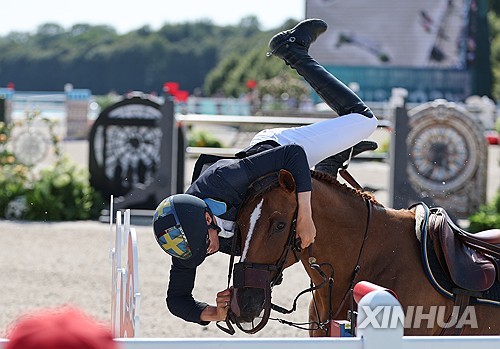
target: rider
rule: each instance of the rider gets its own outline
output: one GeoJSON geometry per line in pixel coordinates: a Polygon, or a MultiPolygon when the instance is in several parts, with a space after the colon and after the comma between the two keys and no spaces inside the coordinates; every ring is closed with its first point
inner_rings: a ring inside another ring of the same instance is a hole
{"type": "Polygon", "coordinates": [[[310,169],[314,165],[335,175],[339,164],[345,158],[327,157],[354,146],[354,153],[364,151],[371,146],[359,141],[369,136],[377,127],[377,118],[358,96],[315,61],[308,53],[309,46],[327,29],[326,23],[319,19],[311,19],[300,22],[292,29],[278,33],[269,41],[270,55],[277,56],[299,73],[319,95],[340,117],[301,127],[269,129],[257,134],[248,148],[243,151],[245,157],[241,158],[220,160],[203,172],[191,185],[184,194],[173,195],[163,200],[156,210],[153,220],[155,238],[163,250],[173,256],[166,301],[171,313],[187,321],[207,325],[210,321],[225,320],[230,299],[230,290],[217,292],[216,307],[197,301],[192,296],[195,278],[196,267],[204,261],[205,257],[218,251],[230,253],[234,226],[238,210],[244,198],[248,186],[251,182],[268,173],[282,169],[289,170],[295,179],[298,196],[298,210],[296,230],[303,249],[315,241],[316,230],[313,222],[310,202],[312,185],[310,169]]]}

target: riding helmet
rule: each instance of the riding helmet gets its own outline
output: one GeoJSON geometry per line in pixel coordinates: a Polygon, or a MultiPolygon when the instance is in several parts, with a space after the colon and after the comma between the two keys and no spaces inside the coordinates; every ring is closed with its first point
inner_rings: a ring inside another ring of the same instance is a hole
{"type": "Polygon", "coordinates": [[[208,244],[208,227],[205,216],[206,212],[210,212],[205,202],[199,198],[188,194],[175,194],[164,199],[157,207],[153,218],[153,229],[156,240],[162,249],[171,256],[177,258],[181,265],[191,268],[196,267],[202,263],[206,256],[208,244]]]}

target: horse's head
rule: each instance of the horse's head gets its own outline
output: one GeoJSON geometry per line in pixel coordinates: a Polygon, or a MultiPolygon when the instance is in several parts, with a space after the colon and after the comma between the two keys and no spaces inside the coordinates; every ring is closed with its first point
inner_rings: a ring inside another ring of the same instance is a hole
{"type": "Polygon", "coordinates": [[[295,242],[295,223],[297,207],[295,182],[290,172],[282,170],[278,173],[273,173],[258,180],[250,186],[245,203],[240,209],[237,221],[241,237],[242,244],[241,248],[242,254],[240,262],[235,265],[234,278],[234,288],[231,309],[237,324],[246,323],[252,323],[264,310],[264,314],[259,325],[246,332],[255,333],[265,325],[269,316],[271,304],[270,298],[272,286],[280,283],[283,269],[297,261],[291,251],[295,242]]]}

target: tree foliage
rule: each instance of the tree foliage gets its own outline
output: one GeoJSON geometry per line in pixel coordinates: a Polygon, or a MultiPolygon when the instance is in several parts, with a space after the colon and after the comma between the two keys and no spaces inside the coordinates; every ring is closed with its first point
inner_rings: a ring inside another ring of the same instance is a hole
{"type": "MultiPolygon", "coordinates": [[[[132,90],[161,93],[165,81],[179,81],[181,89],[191,92],[200,87],[205,95],[223,94],[236,97],[248,92],[247,80],[266,81],[278,75],[300,80],[297,74],[283,64],[281,60],[266,56],[268,39],[277,31],[291,27],[296,23],[296,19],[289,19],[278,28],[263,32],[256,17],[250,15],[235,26],[218,26],[207,20],[174,24],[166,24],[157,30],[145,26],[124,34],[118,34],[113,27],[101,25],[76,24],[66,29],[55,23],[42,24],[34,33],[12,32],[0,38],[0,87],[13,82],[18,90],[62,90],[64,85],[69,82],[77,88],[89,88],[94,94],[102,95],[112,91],[122,94],[132,90]]],[[[489,20],[491,29],[491,56],[494,81],[494,97],[500,100],[500,1],[490,0],[489,20]]]]}
{"type": "MultiPolygon", "coordinates": [[[[265,43],[271,32],[260,31],[257,17],[251,16],[241,20],[238,26],[218,26],[207,20],[177,24],[166,24],[156,31],[147,26],[121,35],[109,26],[94,26],[86,24],[78,24],[66,29],[55,23],[49,23],[39,26],[35,33],[12,32],[0,38],[0,86],[5,86],[12,81],[18,90],[62,90],[64,85],[69,82],[78,88],[90,88],[94,94],[105,94],[113,90],[121,94],[133,90],[161,92],[165,81],[179,81],[181,88],[192,92],[196,88],[202,88],[206,77],[227,56],[243,56],[254,47],[265,43]]],[[[246,72],[239,77],[244,78],[246,72]]]]}
{"type": "Polygon", "coordinates": [[[493,78],[493,95],[496,100],[500,100],[500,7],[498,12],[491,11],[489,14],[489,19],[491,38],[491,58],[493,78]]]}
{"type": "Polygon", "coordinates": [[[496,0],[489,0],[489,3],[491,12],[495,13],[496,15],[500,15],[500,1],[496,0]]]}

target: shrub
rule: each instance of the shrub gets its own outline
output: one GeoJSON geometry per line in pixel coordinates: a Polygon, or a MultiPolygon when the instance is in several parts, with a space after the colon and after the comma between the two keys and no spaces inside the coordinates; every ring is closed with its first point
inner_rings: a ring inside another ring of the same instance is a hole
{"type": "MultiPolygon", "coordinates": [[[[47,119],[43,120],[48,123],[56,160],[53,166],[44,168],[39,171],[35,171],[34,167],[21,163],[9,146],[9,141],[14,125],[10,124],[0,123],[0,218],[39,220],[78,220],[98,217],[100,211],[104,206],[101,197],[90,185],[87,172],[79,168],[62,154],[59,144],[59,140],[54,132],[54,125],[47,119]]],[[[36,118],[36,114],[30,116],[29,120],[36,118]]]]}
{"type": "Polygon", "coordinates": [[[48,167],[40,171],[37,180],[32,183],[32,187],[26,191],[25,197],[27,208],[26,213],[24,218],[31,220],[63,221],[68,220],[84,220],[97,217],[102,207],[99,203],[103,202],[97,192],[90,186],[87,173],[83,170],[79,168],[66,157],[61,158],[54,166],[48,167]]]}
{"type": "Polygon", "coordinates": [[[2,169],[0,172],[0,217],[4,217],[8,204],[17,197],[24,195],[26,191],[26,184],[28,180],[28,170],[26,167],[19,164],[2,164],[2,169]]]}
{"type": "Polygon", "coordinates": [[[483,230],[496,228],[500,228],[500,191],[498,191],[494,199],[489,203],[480,207],[478,211],[469,217],[470,224],[469,229],[472,232],[477,232],[483,230]]]}
{"type": "Polygon", "coordinates": [[[9,202],[15,198],[24,194],[25,190],[25,183],[27,182],[29,173],[28,168],[22,164],[18,163],[14,155],[8,146],[8,142],[12,131],[13,126],[0,121],[0,165],[1,169],[0,174],[0,216],[2,218],[9,202]]]}
{"type": "Polygon", "coordinates": [[[196,130],[198,131],[193,131],[190,137],[189,138],[188,145],[191,147],[209,147],[218,148],[222,147],[222,146],[221,142],[211,135],[206,131],[202,130],[196,130]]]}

